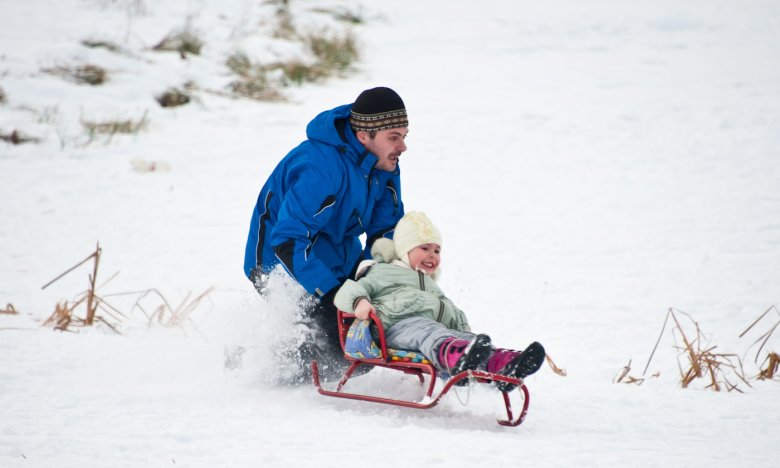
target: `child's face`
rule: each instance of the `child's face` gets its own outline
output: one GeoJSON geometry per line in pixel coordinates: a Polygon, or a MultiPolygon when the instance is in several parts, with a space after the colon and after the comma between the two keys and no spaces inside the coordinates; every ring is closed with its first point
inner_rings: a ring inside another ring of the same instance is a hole
{"type": "Polygon", "coordinates": [[[408,253],[410,266],[415,270],[422,270],[431,275],[435,272],[439,265],[441,260],[440,254],[441,248],[438,244],[432,243],[428,243],[416,247],[408,253]]]}

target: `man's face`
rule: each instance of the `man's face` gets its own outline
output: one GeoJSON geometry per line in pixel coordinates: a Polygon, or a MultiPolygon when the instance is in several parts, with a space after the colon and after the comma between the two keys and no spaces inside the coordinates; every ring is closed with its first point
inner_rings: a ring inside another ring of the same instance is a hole
{"type": "Polygon", "coordinates": [[[404,141],[408,131],[408,127],[379,130],[373,139],[369,136],[368,132],[361,131],[357,132],[358,139],[366,148],[369,151],[377,157],[378,161],[375,166],[378,169],[390,172],[395,171],[397,167],[400,155],[408,149],[404,141]]]}

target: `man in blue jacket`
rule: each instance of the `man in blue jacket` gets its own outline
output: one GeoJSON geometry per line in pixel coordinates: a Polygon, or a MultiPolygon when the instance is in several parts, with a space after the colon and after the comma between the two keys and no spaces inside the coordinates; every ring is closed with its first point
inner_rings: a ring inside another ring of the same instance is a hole
{"type": "Polygon", "coordinates": [[[392,237],[392,230],[404,213],[401,195],[399,157],[406,150],[405,139],[408,132],[408,120],[404,103],[396,92],[385,87],[364,90],[353,104],[342,105],[319,114],[307,125],[307,139],[284,157],[274,170],[260,192],[252,217],[245,252],[244,270],[259,292],[263,291],[268,275],[278,264],[309,293],[317,299],[314,306],[305,311],[319,336],[301,349],[303,372],[301,379],[307,379],[308,359],[317,358],[326,376],[338,371],[344,361],[339,344],[333,298],[343,282],[353,275],[358,263],[370,255],[371,244],[380,237],[392,237]],[[359,236],[366,234],[366,247],[362,245],[359,236]]]}

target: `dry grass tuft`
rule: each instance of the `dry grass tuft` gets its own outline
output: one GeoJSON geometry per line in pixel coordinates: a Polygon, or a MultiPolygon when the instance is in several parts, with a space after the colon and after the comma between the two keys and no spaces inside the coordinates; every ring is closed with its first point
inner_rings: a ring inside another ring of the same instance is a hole
{"type": "Polygon", "coordinates": [[[187,54],[199,55],[204,44],[200,38],[192,31],[188,28],[183,29],[185,30],[170,33],[164,37],[161,41],[152,48],[152,50],[159,51],[169,51],[178,52],[181,58],[185,59],[187,54]]]}
{"type": "Polygon", "coordinates": [[[116,315],[124,316],[118,310],[108,304],[102,297],[97,294],[97,276],[102,250],[98,243],[95,251],[83,260],[70,268],[47,283],[41,288],[44,289],[88,262],[92,261],[92,273],[88,275],[89,285],[86,291],[79,294],[73,302],[65,302],[56,304],[54,313],[44,322],[44,326],[53,326],[56,330],[69,331],[69,326],[89,326],[100,321],[119,334],[114,324],[108,322],[103,316],[97,315],[99,309],[103,311],[117,321],[116,315]],[[85,309],[84,317],[75,316],[76,311],[83,305],[85,309]]]}
{"type": "Polygon", "coordinates": [[[344,73],[358,56],[356,42],[351,32],[341,35],[324,32],[320,34],[309,34],[303,40],[315,60],[310,64],[296,58],[286,62],[277,62],[265,65],[252,62],[244,52],[237,52],[228,57],[225,65],[240,78],[228,84],[230,91],[235,95],[263,101],[282,101],[285,97],[277,90],[278,86],[300,85],[310,82],[317,82],[339,73],[344,73]],[[268,77],[274,72],[280,73],[281,77],[273,80],[268,77]]]}
{"type": "Polygon", "coordinates": [[[317,62],[318,66],[326,70],[331,74],[346,71],[353,62],[357,60],[359,56],[356,39],[352,33],[348,31],[342,34],[327,32],[329,31],[323,31],[317,34],[309,34],[304,38],[304,42],[313,55],[317,58],[317,62]]]}
{"type": "MultiPolygon", "coordinates": [[[[192,324],[191,315],[202,303],[212,291],[213,287],[208,289],[191,300],[189,293],[175,308],[157,289],[149,289],[138,292],[129,292],[100,295],[96,292],[117,275],[115,274],[99,287],[96,282],[102,251],[98,243],[95,251],[83,260],[70,268],[43,286],[43,290],[83,265],[92,261],[92,270],[89,276],[89,288],[71,301],[66,301],[56,304],[55,309],[51,316],[44,322],[44,326],[50,326],[59,331],[73,331],[72,327],[81,327],[93,325],[99,322],[106,325],[119,334],[118,325],[126,320],[130,314],[125,314],[105,301],[107,297],[128,296],[136,296],[135,302],[130,310],[131,314],[137,308],[145,314],[149,325],[158,324],[168,327],[179,327],[183,329],[185,324],[192,324]],[[144,304],[152,298],[158,298],[162,303],[154,307],[150,314],[144,304]]],[[[13,308],[10,304],[7,308],[13,308]]]]}
{"type": "Polygon", "coordinates": [[[80,84],[86,84],[94,86],[102,84],[107,80],[107,73],[105,69],[96,65],[88,64],[75,67],[63,66],[42,69],[43,72],[62,77],[80,84]]]}
{"type": "Polygon", "coordinates": [[[88,138],[88,144],[95,140],[97,136],[103,135],[107,137],[107,142],[110,142],[113,137],[117,134],[136,134],[145,129],[148,124],[147,116],[148,112],[145,112],[139,120],[128,119],[108,120],[99,122],[95,121],[81,120],[81,123],[87,132],[88,138]]]}
{"type": "Polygon", "coordinates": [[[191,300],[189,292],[175,308],[159,290],[153,288],[143,291],[141,291],[133,307],[133,310],[137,308],[142,311],[147,318],[149,326],[156,323],[166,327],[182,327],[188,322],[192,323],[190,316],[200,305],[213,290],[213,288],[209,288],[191,300]],[[143,305],[143,302],[153,295],[163,302],[156,307],[149,313],[143,305]]]}
{"type": "Polygon", "coordinates": [[[51,316],[42,324],[45,326],[53,326],[54,329],[62,331],[69,331],[68,328],[73,320],[73,315],[74,309],[78,304],[71,305],[66,300],[65,302],[59,303],[55,305],[55,310],[51,316]]]}
{"type": "Polygon", "coordinates": [[[246,54],[242,52],[237,52],[228,57],[226,65],[234,74],[238,75],[239,79],[235,80],[228,85],[229,89],[234,95],[262,101],[282,101],[285,99],[278,90],[272,85],[267,76],[267,69],[258,64],[252,62],[246,54]]]}
{"type": "Polygon", "coordinates": [[[260,101],[278,102],[285,100],[281,93],[272,86],[264,75],[257,75],[250,78],[244,78],[231,82],[227,87],[233,95],[260,101]]]}
{"type": "Polygon", "coordinates": [[[13,305],[14,304],[8,303],[4,309],[0,309],[0,314],[12,315],[16,315],[19,313],[18,312],[13,305]]]}
{"type": "Polygon", "coordinates": [[[274,29],[271,36],[278,39],[293,39],[297,33],[292,16],[289,10],[289,5],[287,2],[283,2],[275,12],[276,21],[274,29]]]}
{"type": "MultiPolygon", "coordinates": [[[[613,379],[613,383],[620,383],[640,385],[645,382],[646,379],[643,377],[636,377],[629,375],[631,368],[631,360],[629,360],[628,364],[624,367],[618,375],[613,379]]],[[[660,373],[656,373],[651,376],[653,378],[658,378],[660,375],[660,373]]]]}
{"type": "Polygon", "coordinates": [[[770,325],[769,329],[756,339],[751,346],[752,347],[760,344],[755,355],[754,362],[759,365],[760,373],[755,377],[759,380],[771,380],[778,375],[777,371],[780,366],[780,355],[774,351],[768,352],[765,358],[761,361],[761,353],[767,345],[774,332],[780,325],[780,310],[774,305],[770,307],[739,335],[740,338],[744,337],[753,327],[766,318],[771,312],[775,312],[776,318],[774,324],[770,325]]]}
{"type": "Polygon", "coordinates": [[[293,60],[286,62],[281,62],[267,66],[267,70],[273,70],[277,69],[282,72],[281,85],[288,86],[292,84],[299,85],[308,82],[315,82],[327,77],[330,73],[327,68],[323,67],[317,63],[313,64],[307,64],[299,60],[293,60]]]}
{"type": "Polygon", "coordinates": [[[27,143],[39,143],[41,139],[34,137],[28,136],[18,130],[14,129],[8,134],[0,133],[0,140],[16,145],[27,143]]]}
{"type": "Polygon", "coordinates": [[[161,106],[166,108],[171,107],[176,107],[188,104],[191,100],[191,97],[183,91],[176,88],[170,88],[160,95],[155,97],[157,101],[161,106]]]}
{"type": "MultiPolygon", "coordinates": [[[[289,86],[321,81],[334,75],[344,75],[359,56],[357,41],[351,31],[340,33],[326,29],[316,32],[301,33],[296,30],[287,1],[275,1],[278,6],[275,14],[276,22],[273,36],[282,39],[301,42],[308,53],[309,58],[303,59],[297,58],[289,60],[263,64],[253,63],[244,52],[237,52],[228,57],[225,65],[240,78],[233,81],[227,87],[233,96],[265,101],[282,101],[286,99],[278,89],[289,86]]],[[[362,22],[362,17],[347,11],[321,10],[318,12],[331,14],[340,19],[354,24],[362,22]]]]}
{"type": "Polygon", "coordinates": [[[726,390],[742,392],[739,388],[737,383],[729,380],[728,375],[732,373],[747,386],[751,386],[745,378],[740,358],[736,354],[720,353],[715,352],[718,346],[709,346],[705,341],[705,337],[699,325],[689,314],[669,308],[661,332],[642,375],[644,376],[667,326],[668,320],[672,319],[675,325],[672,331],[676,349],[680,352],[680,356],[685,356],[685,363],[681,363],[678,356],[678,365],[680,373],[680,381],[682,388],[687,388],[697,379],[703,379],[709,383],[704,387],[716,391],[726,390]],[[695,334],[686,334],[677,316],[679,314],[687,317],[694,328],[695,334]]]}
{"type": "Polygon", "coordinates": [[[81,44],[89,48],[102,48],[114,53],[125,53],[123,49],[117,45],[111,42],[106,41],[88,40],[82,40],[81,44]]]}

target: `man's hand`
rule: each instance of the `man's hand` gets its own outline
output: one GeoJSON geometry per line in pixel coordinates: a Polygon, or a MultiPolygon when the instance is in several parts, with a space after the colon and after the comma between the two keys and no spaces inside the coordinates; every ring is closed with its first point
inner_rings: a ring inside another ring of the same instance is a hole
{"type": "Polygon", "coordinates": [[[365,298],[361,298],[357,304],[354,313],[357,318],[361,320],[369,320],[369,313],[375,313],[376,311],[375,307],[365,298]]]}

